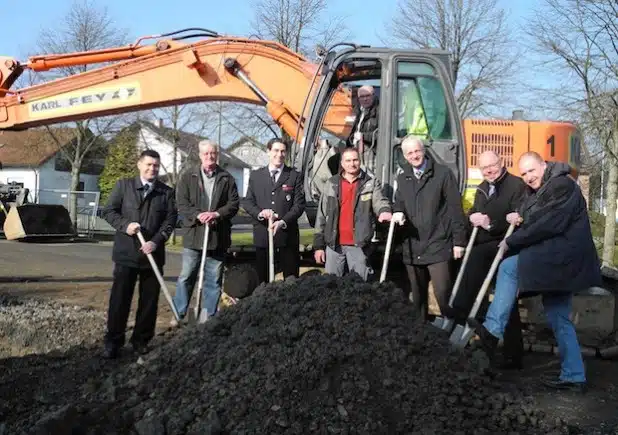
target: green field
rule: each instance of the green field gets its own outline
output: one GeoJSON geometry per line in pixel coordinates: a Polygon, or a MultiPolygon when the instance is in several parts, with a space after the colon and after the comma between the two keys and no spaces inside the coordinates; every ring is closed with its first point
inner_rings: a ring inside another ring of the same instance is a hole
{"type": "MultiPolygon", "coordinates": [[[[252,232],[245,232],[241,233],[232,233],[232,244],[236,246],[245,246],[253,244],[253,236],[252,232]]],[[[308,245],[313,243],[313,234],[314,230],[312,228],[308,229],[300,229],[300,245],[308,245]]],[[[167,244],[168,249],[173,250],[182,250],[182,237],[177,235],[176,239],[176,243],[172,245],[171,241],[167,244]]]]}

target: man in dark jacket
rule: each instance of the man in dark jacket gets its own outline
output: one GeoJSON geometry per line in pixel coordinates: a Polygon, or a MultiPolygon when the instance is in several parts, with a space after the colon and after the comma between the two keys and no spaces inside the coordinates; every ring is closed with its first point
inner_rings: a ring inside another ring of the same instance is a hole
{"type": "MultiPolygon", "coordinates": [[[[202,291],[201,311],[199,315],[199,322],[203,323],[207,318],[216,314],[221,292],[225,254],[231,244],[231,219],[237,214],[239,207],[239,197],[237,187],[233,176],[218,165],[219,145],[209,140],[203,140],[198,145],[201,165],[185,172],[178,181],[176,196],[179,213],[187,230],[183,238],[183,252],[182,269],[178,279],[174,299],[175,305],[181,318],[185,317],[199,272],[206,225],[209,225],[209,231],[206,262],[204,268],[204,281],[202,291]]],[[[176,326],[175,319],[171,325],[176,326]]]]}
{"type": "Polygon", "coordinates": [[[454,175],[446,166],[439,164],[426,154],[422,141],[415,136],[409,135],[402,142],[402,151],[407,162],[402,169],[404,173],[398,174],[393,218],[402,226],[403,255],[412,296],[422,321],[427,321],[428,297],[428,287],[430,278],[442,316],[453,317],[448,302],[452,285],[451,260],[462,258],[466,243],[466,221],[461,198],[454,175]]]}
{"type": "Polygon", "coordinates": [[[275,259],[280,263],[284,279],[290,276],[299,277],[299,233],[298,220],[304,211],[305,207],[305,199],[301,174],[284,164],[287,152],[287,145],[281,139],[275,138],[266,143],[270,162],[268,166],[254,171],[250,175],[247,193],[243,202],[243,209],[256,220],[253,227],[253,237],[256,250],[256,266],[259,282],[268,282],[268,221],[272,216],[273,224],[275,259]]]}
{"type": "Polygon", "coordinates": [[[112,254],[114,264],[113,281],[109,300],[107,326],[104,354],[104,358],[116,358],[120,348],[125,344],[125,332],[136,282],[139,276],[139,296],[135,324],[131,339],[134,349],[141,354],[148,352],[147,345],[154,335],[157,313],[160,285],[146,255],[151,253],[162,275],[165,262],[165,244],[174,229],[177,218],[177,212],[172,189],[156,179],[160,166],[160,155],[152,150],[146,150],[141,153],[137,164],[140,176],[118,180],[103,211],[101,216],[116,230],[112,254]],[[143,247],[136,236],[139,230],[147,242],[143,247]]]}
{"type": "Polygon", "coordinates": [[[508,215],[506,220],[519,226],[517,230],[502,243],[510,254],[499,266],[494,299],[489,307],[485,322],[481,324],[473,318],[468,320],[479,336],[482,347],[493,363],[497,342],[502,338],[509,314],[519,291],[520,295],[541,294],[545,312],[558,344],[561,361],[560,377],[543,379],[545,385],[554,388],[582,391],[586,384],[585,369],[574,326],[569,317],[574,292],[601,284],[600,265],[592,237],[585,199],[575,181],[569,176],[570,168],[565,163],[545,162],[536,152],[527,152],[519,159],[519,169],[528,187],[527,195],[519,212],[508,215]]]}
{"type": "MultiPolygon", "coordinates": [[[[517,211],[521,205],[526,186],[522,179],[509,173],[503,165],[502,160],[498,154],[490,150],[479,154],[478,163],[484,179],[477,188],[472,208],[468,212],[470,225],[479,229],[465,269],[459,289],[453,303],[457,323],[465,324],[479,291],[497,253],[499,244],[506,234],[509,225],[505,218],[507,214],[517,211]]],[[[521,324],[517,304],[514,304],[511,320],[505,332],[504,349],[504,360],[500,368],[518,368],[522,367],[523,339],[521,333],[521,324]]],[[[478,312],[484,311],[485,303],[478,312]]]]}
{"type": "Polygon", "coordinates": [[[341,158],[342,172],[328,180],[321,195],[316,220],[314,239],[314,256],[317,263],[325,263],[326,272],[340,276],[344,275],[346,264],[350,271],[358,273],[364,280],[368,280],[370,273],[367,255],[375,229],[376,215],[379,222],[390,221],[392,216],[389,202],[382,192],[381,184],[360,169],[360,160],[357,148],[347,148],[342,153],[341,158]]]}

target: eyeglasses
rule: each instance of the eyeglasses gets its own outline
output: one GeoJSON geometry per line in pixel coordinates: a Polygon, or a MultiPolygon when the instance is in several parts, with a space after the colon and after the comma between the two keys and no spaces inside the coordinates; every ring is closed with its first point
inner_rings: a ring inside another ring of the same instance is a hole
{"type": "Polygon", "coordinates": [[[493,163],[485,166],[481,166],[480,169],[483,171],[487,169],[493,168],[497,168],[500,164],[500,161],[497,161],[493,163]]]}

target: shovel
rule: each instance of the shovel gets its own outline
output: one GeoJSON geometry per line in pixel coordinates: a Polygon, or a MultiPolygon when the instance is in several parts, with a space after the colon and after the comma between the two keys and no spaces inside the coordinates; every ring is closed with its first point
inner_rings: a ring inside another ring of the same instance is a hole
{"type": "Polygon", "coordinates": [[[394,231],[395,225],[395,220],[391,219],[388,233],[387,240],[381,273],[379,282],[382,283],[385,281],[387,272],[388,264],[390,257],[391,248],[394,231]]]}
{"type": "Polygon", "coordinates": [[[274,261],[274,237],[272,228],[273,222],[272,215],[269,219],[268,227],[269,247],[269,282],[273,282],[275,278],[274,261]]]}
{"type": "MultiPolygon", "coordinates": [[[[385,250],[385,254],[384,258],[379,282],[382,283],[385,281],[387,272],[388,264],[390,257],[393,236],[396,223],[395,223],[391,217],[385,250]]],[[[395,179],[392,197],[392,202],[396,201],[395,200],[395,195],[397,191],[397,183],[395,179]]],[[[397,172],[397,176],[402,172],[401,168],[397,172]]]]}
{"type": "MultiPolygon", "coordinates": [[[[146,255],[154,271],[158,281],[170,306],[175,317],[176,321],[180,321],[180,317],[173,301],[170,293],[167,287],[156,263],[151,253],[146,255]]],[[[143,247],[146,243],[146,242],[142,233],[138,230],[137,235],[143,247]]]]}
{"type": "MultiPolygon", "coordinates": [[[[468,318],[474,318],[476,315],[480,307],[491,282],[505,251],[504,247],[501,247],[498,251],[487,275],[478,294],[474,304],[469,314],[468,318]]],[[[456,348],[464,348],[476,332],[467,323],[464,325],[457,325],[450,336],[449,340],[456,348]]],[[[511,235],[515,227],[513,223],[509,227],[503,240],[507,238],[511,235]]]]}
{"type": "Polygon", "coordinates": [[[204,271],[207,252],[208,241],[209,235],[209,223],[205,223],[205,229],[202,250],[201,260],[199,272],[198,284],[197,289],[196,300],[194,308],[194,316],[195,320],[199,323],[203,323],[206,319],[200,319],[201,309],[202,289],[204,281],[204,271]]]}
{"type": "MultiPolygon", "coordinates": [[[[452,308],[456,296],[462,280],[463,276],[476,236],[478,232],[478,228],[476,225],[473,229],[471,236],[465,251],[464,257],[457,276],[449,301],[449,306],[452,308]]],[[[449,318],[443,317],[436,317],[433,323],[432,321],[433,326],[440,328],[444,330],[449,330],[453,327],[454,320],[449,318]]]]}

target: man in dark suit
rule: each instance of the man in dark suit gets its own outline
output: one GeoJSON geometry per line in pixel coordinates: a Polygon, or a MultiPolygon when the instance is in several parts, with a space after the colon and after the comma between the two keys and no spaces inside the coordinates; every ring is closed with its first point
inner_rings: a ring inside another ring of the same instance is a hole
{"type": "Polygon", "coordinates": [[[151,253],[162,275],[165,262],[165,243],[173,232],[177,218],[177,212],[173,190],[169,187],[156,179],[160,166],[160,155],[152,150],[144,150],[138,160],[139,176],[120,180],[116,184],[102,213],[103,218],[116,230],[113,248],[112,259],[114,263],[113,280],[109,301],[104,354],[104,358],[116,358],[125,341],[125,332],[135,285],[139,276],[139,297],[135,325],[131,340],[134,349],[141,354],[148,352],[147,345],[154,335],[156,322],[160,285],[146,255],[151,253]],[[140,230],[147,242],[143,247],[136,236],[140,230]]]}
{"type": "MultiPolygon", "coordinates": [[[[217,164],[220,151],[219,145],[209,140],[203,140],[198,145],[200,165],[183,173],[177,185],[176,199],[183,224],[187,229],[183,239],[182,269],[176,285],[176,293],[173,299],[181,319],[185,317],[199,272],[206,225],[209,226],[207,253],[204,269],[204,280],[202,290],[201,309],[198,320],[200,324],[216,314],[220,297],[223,278],[225,256],[231,244],[232,218],[237,214],[239,207],[239,197],[236,183],[232,175],[217,164]]],[[[177,326],[177,322],[173,318],[171,326],[177,326]]]]}
{"type": "Polygon", "coordinates": [[[258,274],[259,282],[268,282],[268,219],[273,216],[273,223],[275,258],[279,260],[284,278],[299,275],[299,233],[298,220],[305,210],[305,199],[301,174],[284,164],[287,152],[287,145],[282,139],[274,138],[268,142],[267,147],[270,162],[266,167],[253,171],[250,176],[247,193],[243,203],[243,208],[255,219],[253,233],[256,250],[256,269],[258,274]]]}

